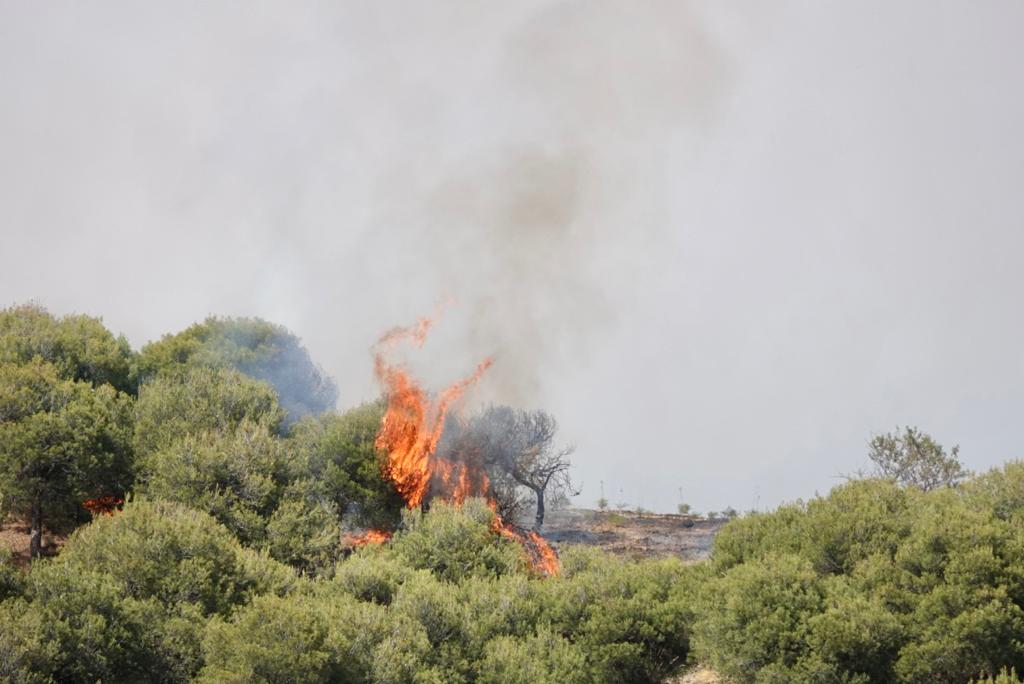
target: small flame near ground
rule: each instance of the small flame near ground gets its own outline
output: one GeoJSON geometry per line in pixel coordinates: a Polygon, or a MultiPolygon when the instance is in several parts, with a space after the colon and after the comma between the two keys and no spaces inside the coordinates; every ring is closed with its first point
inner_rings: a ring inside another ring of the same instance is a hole
{"type": "Polygon", "coordinates": [[[104,515],[112,516],[117,512],[124,503],[123,499],[111,495],[107,495],[96,498],[87,500],[83,502],[82,506],[90,512],[93,516],[104,515]]]}
{"type": "Polygon", "coordinates": [[[350,535],[345,538],[346,545],[353,547],[358,547],[376,544],[380,544],[390,540],[392,535],[388,532],[379,530],[370,530],[361,535],[354,536],[350,535]]]}
{"type": "MultiPolygon", "coordinates": [[[[478,364],[472,374],[448,387],[433,398],[419,385],[406,368],[389,360],[386,354],[404,340],[421,348],[433,323],[433,319],[424,317],[411,327],[390,330],[378,342],[375,353],[375,375],[385,390],[387,406],[375,444],[388,455],[383,470],[411,510],[433,497],[459,505],[470,497],[485,497],[495,512],[495,532],[523,545],[536,571],[550,576],[559,574],[559,563],[556,553],[537,532],[522,532],[502,520],[496,510],[496,503],[490,493],[488,478],[482,464],[472,460],[454,461],[438,456],[436,452],[449,411],[466,390],[478,381],[493,363],[493,358],[486,358],[478,364]]],[[[374,530],[352,540],[354,547],[386,541],[391,535],[374,530]]]]}

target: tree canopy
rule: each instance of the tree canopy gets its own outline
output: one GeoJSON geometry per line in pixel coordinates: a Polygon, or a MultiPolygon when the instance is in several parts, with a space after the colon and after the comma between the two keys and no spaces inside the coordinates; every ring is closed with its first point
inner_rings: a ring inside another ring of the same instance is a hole
{"type": "Polygon", "coordinates": [[[29,520],[32,530],[32,556],[39,556],[44,518],[53,523],[74,519],[83,512],[81,506],[86,499],[101,495],[122,496],[131,483],[131,398],[106,384],[96,388],[84,381],[63,379],[57,367],[37,356],[25,364],[0,363],[0,505],[3,513],[19,513],[29,520]]]}
{"type": "Polygon", "coordinates": [[[313,361],[298,337],[283,327],[257,318],[225,318],[211,317],[176,334],[166,335],[160,340],[144,346],[137,359],[134,374],[139,381],[146,382],[166,373],[180,373],[190,368],[234,369],[252,378],[266,382],[276,390],[280,404],[291,422],[305,415],[318,414],[334,407],[337,399],[337,386],[313,361]]]}
{"type": "Polygon", "coordinates": [[[54,366],[60,378],[87,382],[95,386],[109,384],[120,391],[133,392],[134,386],[130,371],[133,355],[126,339],[122,336],[116,337],[105,327],[100,319],[84,315],[69,315],[58,319],[37,304],[25,304],[0,311],[0,363],[24,364],[38,358],[54,366]]]}

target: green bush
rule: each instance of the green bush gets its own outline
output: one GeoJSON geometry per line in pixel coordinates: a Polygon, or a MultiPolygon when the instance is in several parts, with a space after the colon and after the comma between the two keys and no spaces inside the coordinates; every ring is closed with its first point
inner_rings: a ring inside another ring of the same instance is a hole
{"type": "Polygon", "coordinates": [[[5,546],[0,543],[0,603],[8,598],[18,596],[23,592],[24,580],[23,573],[14,565],[12,552],[5,546]]]}
{"type": "Polygon", "coordinates": [[[972,684],[1021,684],[1024,680],[1018,677],[1014,668],[1006,669],[1005,668],[995,675],[976,680],[972,680],[972,684]]]}
{"type": "Polygon", "coordinates": [[[680,586],[690,582],[692,573],[677,560],[631,562],[591,549],[569,549],[563,556],[563,576],[537,585],[538,599],[544,612],[542,620],[575,643],[586,653],[593,681],[646,682],[659,681],[685,663],[689,652],[691,609],[686,592],[680,586]]]}
{"type": "Polygon", "coordinates": [[[229,623],[214,619],[207,629],[203,644],[205,664],[198,681],[225,683],[284,683],[303,684],[327,681],[332,658],[326,643],[328,628],[321,614],[301,599],[265,596],[257,598],[229,623]]]}
{"type": "Polygon", "coordinates": [[[286,496],[267,524],[267,535],[268,549],[274,558],[292,566],[307,574],[322,574],[333,568],[340,554],[341,532],[333,506],[328,502],[318,503],[300,495],[286,496]]]}
{"type": "MultiPolygon", "coordinates": [[[[280,432],[284,415],[274,389],[267,384],[248,377],[233,369],[197,367],[160,375],[139,387],[139,400],[136,405],[135,442],[137,453],[141,459],[169,446],[186,436],[198,437],[208,433],[231,435],[246,420],[263,426],[272,433],[280,432]]],[[[150,465],[144,459],[142,463],[144,468],[150,465]]]]}
{"type": "Polygon", "coordinates": [[[7,602],[10,612],[3,617],[15,625],[12,629],[20,643],[16,644],[17,659],[31,664],[27,671],[68,682],[133,681],[186,682],[198,666],[202,618],[194,609],[163,606],[153,599],[136,599],[126,595],[127,587],[108,574],[46,561],[35,564],[31,571],[26,595],[29,601],[7,602]]]}
{"type": "Polygon", "coordinates": [[[381,476],[383,454],[376,449],[375,440],[385,408],[381,402],[365,404],[340,415],[330,413],[304,419],[293,426],[288,444],[290,455],[290,480],[317,482],[323,494],[349,522],[365,527],[392,529],[399,523],[403,502],[390,481],[381,476]]]}
{"type": "Polygon", "coordinates": [[[298,338],[284,327],[256,318],[225,318],[211,317],[200,323],[196,323],[180,333],[165,336],[160,340],[146,345],[139,354],[133,369],[134,376],[145,383],[161,375],[181,373],[196,368],[232,369],[273,386],[283,408],[291,421],[309,413],[316,414],[334,407],[338,391],[333,381],[314,363],[298,338]]]}
{"type": "Polygon", "coordinates": [[[73,533],[56,562],[72,571],[99,571],[115,579],[125,587],[129,596],[140,599],[153,598],[165,605],[188,603],[196,605],[203,614],[228,614],[234,606],[247,602],[251,596],[266,593],[287,593],[296,581],[291,570],[253,551],[243,548],[228,530],[208,515],[171,502],[136,500],[126,504],[123,511],[113,516],[104,516],[73,533]]]}
{"type": "Polygon", "coordinates": [[[495,516],[485,502],[479,499],[470,499],[460,507],[437,501],[433,502],[429,515],[412,510],[405,515],[402,531],[396,534],[391,544],[392,550],[412,567],[430,571],[443,580],[456,581],[472,576],[497,576],[510,573],[523,566],[523,553],[517,544],[498,535],[494,532],[495,516]]]}
{"type": "Polygon", "coordinates": [[[586,650],[549,630],[540,629],[535,635],[527,637],[500,636],[486,643],[483,657],[476,665],[476,681],[480,684],[584,684],[593,681],[588,675],[586,650]]]}
{"type": "Polygon", "coordinates": [[[389,605],[397,593],[399,587],[414,571],[391,552],[383,552],[379,547],[368,547],[354,554],[346,561],[337,565],[333,582],[339,590],[360,601],[389,605]]]}
{"type": "Polygon", "coordinates": [[[138,491],[152,498],[178,502],[208,513],[231,530],[244,544],[259,545],[266,542],[268,519],[279,503],[285,479],[285,457],[281,443],[265,427],[245,417],[231,433],[208,432],[186,435],[141,460],[138,491]]]}
{"type": "Polygon", "coordinates": [[[0,363],[27,364],[37,358],[56,367],[62,379],[81,381],[97,386],[108,384],[118,390],[129,393],[134,392],[134,383],[130,377],[130,367],[133,357],[127,340],[122,336],[116,338],[102,323],[101,319],[82,315],[68,315],[58,319],[36,304],[27,304],[0,310],[0,363]]]}
{"type": "Polygon", "coordinates": [[[694,628],[697,655],[738,681],[843,681],[960,682],[1024,664],[1024,528],[1020,525],[1022,468],[1017,463],[954,488],[945,487],[925,492],[875,480],[851,482],[814,501],[731,522],[716,541],[694,628]]]}

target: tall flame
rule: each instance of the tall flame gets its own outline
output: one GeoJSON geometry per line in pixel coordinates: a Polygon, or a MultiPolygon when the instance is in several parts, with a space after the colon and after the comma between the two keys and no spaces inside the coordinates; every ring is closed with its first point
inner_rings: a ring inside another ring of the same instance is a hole
{"type": "MultiPolygon", "coordinates": [[[[472,374],[441,391],[434,401],[403,366],[390,362],[386,354],[404,339],[418,347],[422,346],[433,322],[431,318],[421,318],[412,327],[392,329],[378,341],[375,356],[375,374],[385,391],[388,404],[374,445],[388,455],[383,470],[410,509],[421,506],[428,497],[437,497],[458,504],[473,496],[487,497],[493,510],[496,504],[490,494],[488,477],[480,464],[453,461],[436,455],[436,449],[443,433],[446,418],[452,407],[468,388],[477,382],[494,362],[489,357],[479,363],[472,374]]],[[[534,532],[522,533],[503,521],[495,510],[495,529],[503,536],[515,539],[525,547],[536,570],[549,575],[558,574],[559,566],[556,554],[543,538],[534,532]]]]}

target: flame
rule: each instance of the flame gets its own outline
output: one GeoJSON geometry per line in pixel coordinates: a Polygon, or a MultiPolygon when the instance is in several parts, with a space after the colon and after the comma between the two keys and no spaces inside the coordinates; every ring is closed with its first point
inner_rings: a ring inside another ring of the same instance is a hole
{"type": "Polygon", "coordinates": [[[442,391],[434,403],[403,366],[390,364],[383,353],[403,339],[409,339],[420,347],[433,321],[423,317],[413,327],[393,329],[381,338],[375,358],[375,374],[384,387],[387,398],[387,409],[375,442],[377,448],[386,452],[385,474],[392,482],[410,510],[422,504],[433,482],[448,489],[454,500],[461,502],[468,496],[486,494],[486,478],[471,478],[464,464],[457,464],[434,456],[449,409],[484,373],[494,363],[492,358],[483,359],[472,374],[442,391]]]}
{"type": "Polygon", "coordinates": [[[124,500],[111,495],[107,495],[84,501],[82,505],[93,515],[114,515],[124,503],[124,500]]]}
{"type": "Polygon", "coordinates": [[[391,533],[380,530],[370,530],[359,536],[348,536],[345,540],[349,546],[358,547],[374,544],[381,544],[391,539],[391,533]]]}
{"type": "Polygon", "coordinates": [[[539,534],[534,531],[529,531],[526,536],[529,543],[524,545],[531,552],[533,565],[540,572],[549,576],[555,576],[559,574],[560,570],[560,565],[557,555],[552,547],[539,534]]]}
{"type": "Polygon", "coordinates": [[[446,417],[457,400],[478,381],[494,362],[490,356],[479,363],[472,374],[445,389],[433,400],[404,367],[390,362],[385,354],[405,339],[421,348],[433,323],[433,318],[423,317],[410,327],[393,329],[384,335],[377,344],[375,356],[375,374],[385,391],[387,407],[374,445],[388,455],[382,469],[410,509],[421,506],[428,497],[436,497],[460,505],[469,497],[486,497],[495,513],[495,532],[523,544],[536,570],[548,575],[557,575],[559,570],[557,555],[542,537],[534,532],[522,533],[503,521],[496,511],[496,503],[490,495],[489,480],[481,464],[463,461],[457,462],[436,455],[436,450],[444,429],[446,417]]]}

